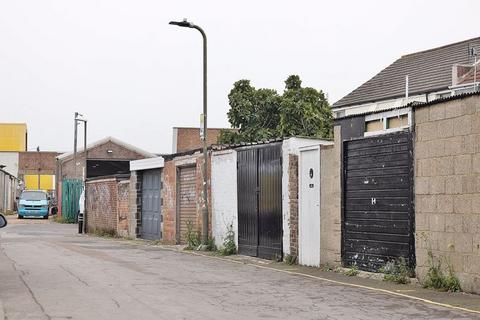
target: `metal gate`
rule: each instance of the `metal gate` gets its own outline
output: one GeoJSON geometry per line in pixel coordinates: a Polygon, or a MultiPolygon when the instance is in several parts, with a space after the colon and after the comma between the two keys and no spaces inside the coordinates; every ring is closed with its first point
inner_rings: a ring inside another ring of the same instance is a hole
{"type": "Polygon", "coordinates": [[[177,201],[179,210],[178,212],[179,224],[177,225],[179,238],[180,243],[185,243],[188,230],[188,224],[191,224],[193,231],[197,231],[196,195],[196,166],[190,167],[183,167],[179,169],[178,178],[178,182],[177,201]]]}
{"type": "Polygon", "coordinates": [[[412,136],[410,132],[405,131],[397,133],[344,142],[344,187],[342,237],[342,259],[345,266],[357,265],[361,270],[376,271],[388,261],[398,257],[404,257],[412,268],[415,264],[413,198],[412,136]]]}
{"type": "Polygon", "coordinates": [[[269,259],[278,259],[282,257],[282,181],[281,142],[264,146],[252,147],[237,152],[237,182],[238,204],[238,233],[239,253],[269,259]]]}
{"type": "Polygon", "coordinates": [[[147,170],[149,171],[144,171],[142,179],[142,238],[146,239],[155,240],[162,238],[161,229],[162,218],[161,213],[161,170],[147,170]]]}

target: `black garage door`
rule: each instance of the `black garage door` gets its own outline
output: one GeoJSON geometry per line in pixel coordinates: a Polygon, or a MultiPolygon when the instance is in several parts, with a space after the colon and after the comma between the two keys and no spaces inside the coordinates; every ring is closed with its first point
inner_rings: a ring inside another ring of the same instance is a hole
{"type": "Polygon", "coordinates": [[[282,255],[282,175],[281,152],[281,143],[277,143],[265,146],[253,147],[237,151],[237,173],[239,253],[269,259],[280,259],[282,255]]]}
{"type": "Polygon", "coordinates": [[[143,172],[142,183],[142,238],[153,240],[161,239],[161,199],[160,195],[161,189],[161,170],[148,170],[143,172]]]}
{"type": "Polygon", "coordinates": [[[344,200],[342,234],[342,259],[345,266],[357,265],[361,270],[376,271],[388,261],[400,257],[405,257],[410,265],[414,266],[414,241],[413,202],[412,137],[410,132],[405,131],[398,133],[354,140],[344,142],[344,200]]]}

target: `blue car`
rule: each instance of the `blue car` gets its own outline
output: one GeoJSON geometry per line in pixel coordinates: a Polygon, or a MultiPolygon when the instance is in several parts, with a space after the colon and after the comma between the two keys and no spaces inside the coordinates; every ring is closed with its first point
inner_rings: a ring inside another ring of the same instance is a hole
{"type": "Polygon", "coordinates": [[[49,210],[49,198],[46,192],[39,190],[27,190],[22,192],[21,196],[18,199],[18,219],[22,219],[25,217],[41,217],[48,220],[49,210]]]}

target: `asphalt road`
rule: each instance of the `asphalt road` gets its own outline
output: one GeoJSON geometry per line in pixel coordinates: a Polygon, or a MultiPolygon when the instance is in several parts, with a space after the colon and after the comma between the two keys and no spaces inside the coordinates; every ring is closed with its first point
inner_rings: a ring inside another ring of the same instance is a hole
{"type": "Polygon", "coordinates": [[[7,228],[0,230],[0,319],[75,319],[257,319],[475,319],[474,315],[363,289],[350,287],[230,262],[165,250],[150,246],[135,246],[122,242],[76,234],[76,226],[58,224],[40,220],[12,220],[7,228]]]}

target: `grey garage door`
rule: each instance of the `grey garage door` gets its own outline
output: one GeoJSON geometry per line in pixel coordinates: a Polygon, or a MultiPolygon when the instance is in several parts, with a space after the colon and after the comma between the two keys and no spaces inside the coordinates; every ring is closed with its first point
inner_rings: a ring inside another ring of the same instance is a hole
{"type": "Polygon", "coordinates": [[[406,131],[397,133],[349,141],[344,142],[344,202],[342,232],[343,239],[342,254],[343,264],[347,266],[356,265],[362,270],[376,271],[388,261],[403,256],[413,268],[415,262],[414,247],[413,184],[412,149],[412,134],[406,131]]]}
{"type": "Polygon", "coordinates": [[[142,238],[153,240],[161,239],[161,224],[162,220],[161,213],[161,170],[148,170],[143,173],[142,184],[142,238]]]}

